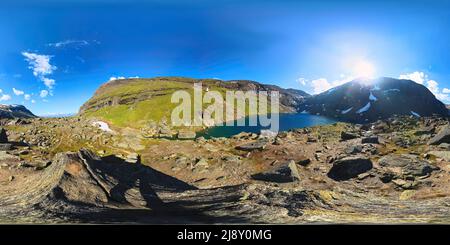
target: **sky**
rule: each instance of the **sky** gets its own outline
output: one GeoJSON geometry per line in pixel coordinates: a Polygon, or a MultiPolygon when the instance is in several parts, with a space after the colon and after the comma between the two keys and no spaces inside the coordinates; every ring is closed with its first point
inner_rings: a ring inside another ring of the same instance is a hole
{"type": "Polygon", "coordinates": [[[162,1],[50,0],[2,0],[0,6],[0,104],[22,104],[38,115],[54,115],[76,113],[81,105],[90,98],[100,85],[112,79],[133,77],[180,76],[199,78],[216,78],[224,80],[245,79],[303,90],[315,94],[361,76],[379,77],[383,76],[410,79],[427,86],[442,102],[450,103],[450,1],[434,0],[383,1],[318,0],[312,1],[238,1],[232,0],[162,1]]]}

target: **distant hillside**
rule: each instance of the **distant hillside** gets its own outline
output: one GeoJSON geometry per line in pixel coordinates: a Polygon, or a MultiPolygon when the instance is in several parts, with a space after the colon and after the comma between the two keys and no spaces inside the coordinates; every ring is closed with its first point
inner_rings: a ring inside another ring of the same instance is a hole
{"type": "Polygon", "coordinates": [[[5,119],[24,118],[35,118],[36,116],[24,106],[22,105],[0,105],[0,119],[5,119]]]}
{"type": "Polygon", "coordinates": [[[304,102],[298,107],[299,111],[307,112],[355,122],[373,121],[398,115],[430,116],[434,114],[442,116],[448,116],[448,111],[445,105],[440,101],[424,86],[409,80],[402,80],[390,78],[378,78],[380,79],[367,80],[359,79],[331,89],[320,94],[306,98],[304,102]]]}
{"type": "Polygon", "coordinates": [[[126,79],[110,81],[100,86],[93,96],[80,109],[79,114],[83,116],[101,118],[117,126],[126,126],[139,127],[151,121],[159,122],[164,119],[170,120],[171,112],[177,105],[170,102],[173,91],[184,90],[193,94],[193,87],[194,83],[202,83],[204,91],[218,91],[224,96],[227,91],[234,91],[238,90],[247,91],[252,90],[257,91],[261,90],[268,91],[279,91],[281,95],[280,101],[281,105],[280,112],[295,112],[298,105],[302,103],[305,97],[310,96],[303,91],[292,89],[283,89],[277,86],[261,84],[253,81],[241,80],[225,81],[214,79],[197,79],[178,77],[158,77],[149,79],[126,79]]]}

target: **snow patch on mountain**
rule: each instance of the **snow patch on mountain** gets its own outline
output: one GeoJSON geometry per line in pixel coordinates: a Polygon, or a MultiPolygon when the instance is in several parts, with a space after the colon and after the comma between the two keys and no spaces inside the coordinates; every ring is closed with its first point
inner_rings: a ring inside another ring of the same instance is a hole
{"type": "Polygon", "coordinates": [[[413,116],[420,117],[420,114],[417,113],[413,111],[410,111],[410,112],[413,116]]]}
{"type": "Polygon", "coordinates": [[[381,89],[378,84],[374,86],[371,90],[372,91],[376,91],[381,90],[381,89]]]}
{"type": "Polygon", "coordinates": [[[356,113],[361,113],[365,112],[369,110],[371,106],[371,104],[369,101],[365,106],[359,109],[356,113]]]}
{"type": "Polygon", "coordinates": [[[341,114],[345,114],[349,112],[354,108],[352,107],[351,107],[347,109],[342,111],[341,114]]]}
{"type": "Polygon", "coordinates": [[[377,101],[378,100],[377,97],[374,96],[371,90],[369,97],[369,100],[373,101],[377,101]]]}
{"type": "Polygon", "coordinates": [[[95,127],[101,128],[100,129],[103,131],[108,132],[112,132],[112,131],[107,123],[100,121],[96,121],[91,124],[95,127]]]}

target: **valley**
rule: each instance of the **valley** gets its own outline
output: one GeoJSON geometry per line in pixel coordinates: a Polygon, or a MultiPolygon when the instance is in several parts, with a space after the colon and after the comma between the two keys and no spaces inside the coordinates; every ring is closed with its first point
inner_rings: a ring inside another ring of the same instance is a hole
{"type": "MultiPolygon", "coordinates": [[[[63,118],[5,118],[1,120],[0,183],[0,223],[144,223],[148,224],[221,223],[265,223],[288,224],[325,223],[450,223],[450,124],[447,116],[424,111],[419,108],[407,108],[402,115],[386,114],[386,118],[357,123],[330,121],[324,124],[285,129],[275,134],[260,132],[240,132],[230,137],[203,137],[198,130],[190,128],[172,128],[165,119],[168,103],[161,108],[145,107],[150,112],[144,115],[133,110],[145,105],[141,102],[159,104],[159,99],[168,95],[156,96],[156,103],[151,99],[160,88],[142,86],[137,91],[131,84],[126,92],[122,86],[130,81],[116,81],[101,87],[91,100],[87,102],[76,116],[63,118]],[[419,116],[410,114],[411,109],[424,115],[419,116]],[[140,97],[142,90],[153,95],[140,97]]],[[[279,88],[284,94],[283,106],[287,110],[300,112],[305,102],[315,97],[279,88]]],[[[224,82],[227,86],[269,86],[243,82],[228,84],[224,82]]],[[[177,82],[167,87],[178,87],[182,84],[177,82]]],[[[147,80],[131,81],[141,85],[147,80]]],[[[364,105],[365,93],[358,103],[364,105]]]]}

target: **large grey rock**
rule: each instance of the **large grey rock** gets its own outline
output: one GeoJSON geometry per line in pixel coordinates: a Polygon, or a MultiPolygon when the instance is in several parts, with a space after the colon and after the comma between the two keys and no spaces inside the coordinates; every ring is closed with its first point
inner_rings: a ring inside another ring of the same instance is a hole
{"type": "Polygon", "coordinates": [[[352,145],[348,146],[345,150],[345,153],[350,154],[354,154],[361,153],[363,149],[362,145],[352,145]]]}
{"type": "Polygon", "coordinates": [[[12,144],[10,143],[0,143],[0,151],[7,151],[12,149],[12,144]]]}
{"type": "Polygon", "coordinates": [[[366,144],[364,143],[379,144],[379,140],[378,136],[370,136],[368,137],[362,138],[361,143],[366,144]]]}
{"type": "Polygon", "coordinates": [[[236,147],[236,149],[246,151],[262,150],[265,149],[266,146],[268,142],[264,140],[259,140],[247,144],[241,145],[236,147]]]}
{"type": "Polygon", "coordinates": [[[386,168],[394,177],[401,178],[424,176],[429,174],[433,171],[437,169],[436,167],[431,165],[428,161],[419,159],[417,155],[405,154],[398,155],[393,154],[382,157],[377,163],[382,167],[386,168]]]}
{"type": "Polygon", "coordinates": [[[300,180],[300,178],[297,167],[295,161],[291,160],[272,170],[252,175],[252,178],[256,180],[260,180],[264,181],[281,183],[294,182],[300,180]]]}
{"type": "Polygon", "coordinates": [[[424,127],[419,129],[415,131],[415,135],[420,135],[433,134],[435,132],[435,128],[432,126],[427,126],[429,127],[424,127]]]}
{"type": "Polygon", "coordinates": [[[431,151],[426,154],[432,155],[438,158],[440,158],[446,161],[450,161],[450,151],[431,151]]]}
{"type": "Polygon", "coordinates": [[[359,135],[355,133],[351,132],[347,132],[343,131],[342,133],[341,131],[341,138],[343,141],[357,138],[359,137],[359,135]]]}
{"type": "Polygon", "coordinates": [[[442,143],[450,143],[450,127],[449,125],[445,125],[433,138],[431,138],[428,143],[430,145],[438,145],[442,143]]]}
{"type": "Polygon", "coordinates": [[[363,156],[349,156],[351,157],[346,157],[339,159],[334,162],[332,167],[328,173],[328,177],[332,178],[332,179],[340,181],[343,180],[347,180],[356,177],[360,174],[369,171],[373,166],[371,160],[363,156]]]}

